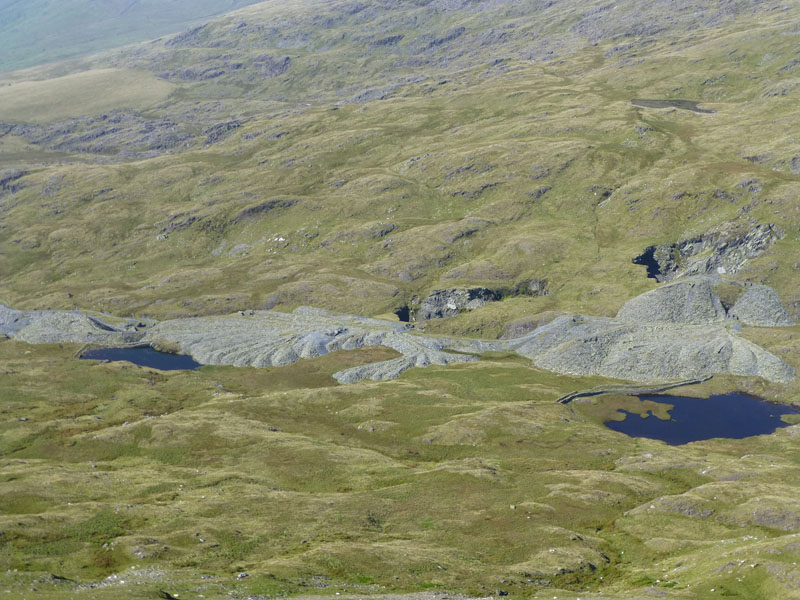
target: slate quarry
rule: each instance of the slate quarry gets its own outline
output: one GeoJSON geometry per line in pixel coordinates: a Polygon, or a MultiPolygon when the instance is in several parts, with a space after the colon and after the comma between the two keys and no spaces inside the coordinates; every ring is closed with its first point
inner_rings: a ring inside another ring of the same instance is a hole
{"type": "Polygon", "coordinates": [[[130,322],[113,325],[81,312],[53,311],[22,311],[0,306],[0,333],[31,343],[87,343],[103,345],[173,345],[203,364],[263,367],[285,365],[337,351],[384,345],[402,354],[399,358],[343,370],[333,375],[342,384],[366,379],[390,380],[411,368],[479,360],[475,355],[489,351],[512,351],[530,359],[535,366],[561,374],[596,375],[638,382],[663,382],[724,373],[745,376],[757,376],[773,382],[789,382],[796,376],[792,367],[763,348],[736,335],[742,324],[765,327],[793,325],[774,290],[764,285],[748,285],[728,311],[714,291],[721,279],[698,275],[664,285],[628,301],[613,318],[565,314],[521,337],[497,341],[420,335],[412,325],[336,313],[303,306],[290,313],[274,311],[243,311],[235,315],[181,318],[150,324],[130,322]]]}

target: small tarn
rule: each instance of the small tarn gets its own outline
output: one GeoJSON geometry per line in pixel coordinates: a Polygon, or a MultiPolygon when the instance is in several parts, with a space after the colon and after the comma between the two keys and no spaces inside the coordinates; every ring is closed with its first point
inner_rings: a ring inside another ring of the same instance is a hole
{"type": "Polygon", "coordinates": [[[394,313],[398,318],[400,322],[406,322],[406,323],[410,322],[410,310],[408,306],[404,306],[395,310],[394,313]]]}
{"type": "Polygon", "coordinates": [[[143,367],[148,367],[160,370],[193,370],[198,368],[202,365],[195,361],[191,356],[159,352],[150,347],[137,347],[133,348],[105,348],[91,349],[81,354],[80,358],[85,359],[115,361],[127,361],[143,367]]]}
{"type": "Polygon", "coordinates": [[[772,433],[778,428],[785,427],[791,424],[780,417],[800,413],[796,407],[771,403],[743,393],[735,392],[722,395],[713,395],[707,399],[665,395],[643,395],[638,397],[640,401],[649,401],[672,406],[667,409],[670,418],[666,420],[654,416],[651,410],[642,415],[619,410],[626,417],[621,421],[606,421],[605,425],[611,429],[633,437],[642,437],[661,440],[670,445],[678,445],[715,438],[739,439],[752,436],[772,433]]]}
{"type": "Polygon", "coordinates": [[[662,275],[661,266],[655,258],[656,246],[650,246],[640,255],[633,259],[633,264],[642,265],[646,266],[647,270],[647,277],[659,280],[659,276],[662,275]]]}

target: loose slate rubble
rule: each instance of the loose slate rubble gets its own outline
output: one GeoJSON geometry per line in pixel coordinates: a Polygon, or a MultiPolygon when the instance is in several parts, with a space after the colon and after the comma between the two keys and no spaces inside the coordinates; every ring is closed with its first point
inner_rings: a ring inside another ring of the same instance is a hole
{"type": "Polygon", "coordinates": [[[629,300],[614,317],[561,316],[519,338],[494,341],[419,335],[412,325],[334,313],[302,306],[293,312],[251,311],[236,315],[183,318],[148,325],[125,321],[113,326],[96,317],[73,311],[19,311],[0,305],[0,333],[30,343],[94,343],[108,345],[175,345],[202,364],[264,367],[285,365],[337,351],[374,346],[390,347],[403,355],[395,359],[346,369],[333,375],[341,384],[367,379],[389,381],[410,368],[479,360],[473,355],[489,351],[512,351],[529,358],[535,366],[563,374],[598,375],[638,382],[666,382],[723,373],[759,377],[775,382],[789,382],[796,376],[792,367],[759,346],[735,335],[739,323],[763,326],[793,325],[775,291],[766,286],[748,285],[728,312],[713,290],[720,280],[702,275],[668,284],[629,300]]]}
{"type": "Polygon", "coordinates": [[[722,303],[713,290],[714,280],[706,277],[697,277],[674,283],[665,285],[640,295],[626,302],[617,314],[616,320],[630,323],[709,324],[723,322],[727,315],[722,303]]]}
{"type": "Polygon", "coordinates": [[[728,312],[729,316],[740,320],[743,324],[763,327],[792,326],[794,323],[781,303],[777,291],[765,285],[752,285],[737,299],[734,305],[728,312]]]}
{"type": "MultiPolygon", "coordinates": [[[[336,373],[334,377],[343,384],[365,379],[393,379],[409,368],[478,360],[473,356],[446,352],[445,348],[454,346],[453,340],[413,334],[411,327],[394,322],[344,315],[338,315],[319,309],[300,307],[290,314],[273,311],[255,311],[238,316],[177,319],[161,322],[149,331],[144,341],[163,339],[179,344],[183,352],[189,353],[199,362],[206,364],[225,364],[260,367],[288,365],[304,358],[312,358],[339,350],[349,350],[372,346],[387,346],[404,355],[400,358],[344,370],[336,373]]],[[[477,341],[469,347],[476,353],[498,344],[477,341]]]]}
{"type": "Polygon", "coordinates": [[[131,320],[118,327],[110,326],[101,320],[78,311],[25,311],[15,310],[0,304],[0,334],[33,344],[50,343],[92,343],[110,345],[130,344],[141,340],[143,333],[137,331],[131,320]]]}
{"type": "Polygon", "coordinates": [[[669,325],[654,323],[628,323],[608,318],[564,316],[539,329],[527,338],[509,341],[509,349],[529,358],[538,367],[560,373],[580,375],[600,375],[612,378],[641,382],[665,382],[725,373],[744,376],[759,376],[774,382],[788,382],[794,378],[794,370],[780,359],[747,340],[740,338],[723,326],[669,325]]]}

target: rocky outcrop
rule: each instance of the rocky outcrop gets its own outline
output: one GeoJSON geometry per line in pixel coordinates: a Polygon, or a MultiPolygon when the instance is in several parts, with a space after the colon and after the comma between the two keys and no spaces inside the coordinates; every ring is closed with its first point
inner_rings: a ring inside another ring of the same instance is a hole
{"type": "Polygon", "coordinates": [[[193,131],[199,123],[191,123],[196,119],[187,114],[180,119],[164,118],[146,118],[136,113],[121,110],[90,117],[82,117],[46,124],[0,124],[0,128],[8,128],[7,135],[23,139],[30,144],[53,151],[86,153],[119,158],[142,158],[173,150],[186,150],[196,142],[197,133],[193,131]]]}
{"type": "Polygon", "coordinates": [[[535,297],[549,295],[550,293],[548,280],[544,279],[536,279],[536,278],[520,282],[515,288],[515,295],[527,295],[535,297]]]}
{"type": "Polygon", "coordinates": [[[276,77],[286,73],[290,67],[292,62],[290,57],[286,56],[280,56],[276,57],[267,55],[262,55],[253,59],[253,65],[263,77],[267,78],[276,77]]]}
{"type": "Polygon", "coordinates": [[[437,290],[432,291],[421,303],[420,307],[415,313],[416,320],[421,321],[454,316],[465,310],[473,310],[481,307],[490,302],[500,300],[502,296],[501,292],[482,287],[461,289],[457,288],[437,290]]]}
{"type": "Polygon", "coordinates": [[[231,135],[234,131],[242,126],[242,122],[238,120],[233,120],[227,122],[219,123],[212,126],[203,131],[205,138],[204,146],[209,146],[225,139],[231,135]]]}
{"type": "Polygon", "coordinates": [[[647,266],[648,276],[660,282],[670,281],[682,275],[703,274],[732,274],[737,272],[747,261],[764,253],[778,240],[784,237],[785,233],[775,225],[761,224],[743,231],[728,225],[699,236],[671,244],[663,244],[646,248],[642,254],[633,259],[633,263],[647,266]]]}
{"type": "Polygon", "coordinates": [[[6,170],[0,171],[0,194],[7,193],[13,194],[20,190],[23,186],[19,180],[28,175],[28,172],[16,169],[6,170]]]}
{"type": "Polygon", "coordinates": [[[420,303],[419,307],[411,311],[412,320],[421,321],[455,316],[464,311],[470,311],[481,307],[491,302],[498,301],[505,297],[525,295],[532,296],[540,296],[549,294],[548,283],[546,279],[531,279],[522,281],[512,288],[504,288],[494,289],[483,287],[438,289],[433,291],[420,303]]]}
{"type": "Polygon", "coordinates": [[[765,327],[794,326],[794,321],[790,318],[777,293],[774,289],[764,285],[750,285],[739,297],[728,313],[730,317],[737,319],[747,325],[765,327]]]}

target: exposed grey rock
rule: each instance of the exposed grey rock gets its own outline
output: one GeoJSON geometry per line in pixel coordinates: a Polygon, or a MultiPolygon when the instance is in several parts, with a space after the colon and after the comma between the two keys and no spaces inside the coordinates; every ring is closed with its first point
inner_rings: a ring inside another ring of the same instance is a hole
{"type": "Polygon", "coordinates": [[[437,290],[432,291],[430,295],[423,300],[420,307],[416,312],[416,320],[421,321],[454,316],[465,310],[473,310],[493,301],[499,300],[501,296],[500,292],[481,287],[463,289],[457,288],[437,290]]]}
{"type": "Polygon", "coordinates": [[[234,225],[246,220],[259,217],[268,212],[280,209],[290,208],[298,203],[298,200],[292,199],[277,199],[259,203],[259,204],[249,207],[242,210],[229,222],[234,225]]]}
{"type": "Polygon", "coordinates": [[[8,135],[25,139],[28,143],[55,151],[88,153],[108,156],[120,155],[126,158],[138,158],[155,155],[164,151],[176,149],[186,150],[194,143],[196,134],[190,131],[192,124],[165,118],[145,118],[135,113],[124,111],[114,111],[96,116],[74,118],[50,124],[0,124],[0,128],[8,127],[8,135]]]}
{"type": "Polygon", "coordinates": [[[245,254],[248,250],[252,249],[252,245],[241,243],[235,245],[227,254],[232,257],[238,256],[242,254],[245,254]]]}
{"type": "Polygon", "coordinates": [[[121,331],[114,329],[100,326],[97,321],[79,313],[61,312],[42,312],[39,318],[17,335],[17,339],[31,343],[91,343],[114,344],[128,344],[141,340],[142,334],[137,332],[121,331]]]}
{"type": "Polygon", "coordinates": [[[413,367],[424,367],[434,364],[444,365],[453,362],[464,362],[477,359],[473,357],[467,357],[468,360],[453,358],[459,355],[445,353],[440,355],[438,360],[427,354],[423,354],[416,356],[404,356],[400,358],[382,362],[369,364],[340,371],[332,375],[341,384],[356,382],[364,379],[379,380],[388,380],[396,378],[405,371],[413,367]]]}
{"type": "Polygon", "coordinates": [[[448,31],[441,37],[435,37],[429,34],[425,34],[419,37],[417,41],[422,44],[422,50],[429,50],[439,46],[441,46],[456,39],[465,33],[466,29],[462,26],[458,26],[448,31]]]}
{"type": "Polygon", "coordinates": [[[144,332],[129,329],[126,325],[120,328],[113,327],[96,318],[77,311],[18,311],[0,304],[0,333],[4,333],[19,340],[33,344],[50,343],[81,343],[126,344],[137,342],[144,336],[144,332]]]}
{"type": "Polygon", "coordinates": [[[526,338],[508,341],[508,348],[531,359],[537,367],[566,374],[587,375],[593,374],[633,381],[663,382],[703,377],[711,374],[726,373],[744,376],[759,376],[774,382],[789,382],[795,377],[793,369],[778,358],[752,343],[736,336],[719,325],[694,326],[690,325],[626,323],[605,318],[590,318],[563,316],[538,329],[526,338]]]}
{"type": "Polygon", "coordinates": [[[750,285],[746,290],[737,300],[729,311],[729,315],[747,325],[766,327],[791,326],[795,324],[783,306],[776,291],[769,286],[761,285],[750,285]]]}
{"type": "Polygon", "coordinates": [[[405,36],[401,34],[389,36],[378,40],[373,41],[371,45],[376,47],[387,46],[393,46],[399,43],[405,36]]]}
{"type": "Polygon", "coordinates": [[[669,281],[686,274],[707,274],[711,273],[730,274],[736,273],[747,261],[761,255],[786,234],[780,228],[770,224],[761,224],[743,231],[725,226],[702,235],[672,244],[664,244],[647,248],[632,262],[648,266],[648,275],[660,282],[669,281]]]}
{"type": "Polygon", "coordinates": [[[20,190],[23,186],[19,180],[28,174],[28,172],[16,169],[6,170],[0,171],[0,193],[15,193],[20,190]]]}
{"type": "MultiPolygon", "coordinates": [[[[597,374],[620,379],[655,382],[697,378],[718,373],[762,377],[771,381],[786,382],[795,378],[794,370],[783,361],[724,327],[727,314],[713,287],[722,281],[711,277],[700,276],[665,285],[629,300],[620,310],[614,319],[573,316],[561,316],[526,337],[508,341],[508,348],[530,358],[539,367],[558,372],[584,375],[597,374]]],[[[749,324],[762,323],[766,326],[791,323],[775,291],[767,286],[751,286],[736,302],[749,324]]]]}
{"type": "MultiPolygon", "coordinates": [[[[737,184],[738,188],[745,190],[751,194],[756,195],[760,194],[763,188],[760,182],[755,179],[746,179],[737,184]]],[[[747,159],[760,164],[767,164],[772,158],[772,154],[763,155],[754,157],[744,157],[747,159]]]]}
{"type": "Polygon", "coordinates": [[[13,336],[32,323],[35,317],[36,313],[27,312],[16,310],[4,305],[0,304],[0,334],[8,336],[13,336]]]}
{"type": "Polygon", "coordinates": [[[642,323],[668,323],[705,324],[724,321],[726,317],[726,312],[720,300],[713,291],[713,280],[705,277],[697,277],[665,285],[645,293],[630,300],[621,308],[617,315],[619,321],[642,323]]]}
{"type": "Polygon", "coordinates": [[[552,189],[551,186],[543,186],[535,190],[529,195],[535,199],[539,199],[552,189]]]}
{"type": "Polygon", "coordinates": [[[401,84],[396,83],[376,88],[370,88],[360,91],[348,99],[347,102],[355,104],[361,104],[377,100],[384,100],[388,98],[397,90],[401,87],[401,84]]]}
{"type": "Polygon", "coordinates": [[[275,57],[264,55],[253,59],[254,66],[264,78],[276,77],[285,73],[291,67],[291,58],[287,56],[281,57],[275,57]]]}
{"type": "Polygon", "coordinates": [[[774,289],[765,285],[745,285],[709,276],[696,276],[667,284],[629,300],[618,312],[616,320],[624,322],[643,323],[668,323],[707,324],[720,323],[729,318],[734,319],[746,325],[766,327],[790,326],[794,324],[774,289]],[[723,283],[745,288],[728,311],[714,290],[716,286],[723,283]]]}
{"type": "Polygon", "coordinates": [[[484,287],[462,288],[453,288],[433,290],[421,303],[419,307],[412,315],[412,320],[421,321],[455,316],[463,311],[474,310],[483,306],[490,302],[498,301],[507,296],[527,295],[532,296],[540,296],[549,294],[547,279],[534,279],[518,282],[512,289],[506,288],[492,289],[484,287]]]}
{"type": "MultiPolygon", "coordinates": [[[[172,81],[179,81],[200,82],[213,80],[222,77],[238,77],[241,81],[254,82],[260,79],[266,79],[280,75],[287,71],[291,64],[291,59],[285,56],[278,58],[262,55],[251,60],[249,54],[239,52],[221,55],[216,51],[205,56],[205,60],[200,61],[192,65],[175,70],[168,70],[158,73],[158,77],[172,81]]],[[[206,46],[207,49],[231,45],[229,40],[218,40],[206,46]]],[[[170,60],[170,66],[174,66],[170,60]]]]}
{"type": "Polygon", "coordinates": [[[300,307],[290,314],[271,311],[254,311],[252,316],[236,317],[213,317],[178,319],[162,322],[149,331],[145,341],[160,339],[179,344],[183,352],[191,355],[198,361],[205,364],[228,364],[259,367],[288,365],[303,358],[313,358],[338,350],[348,350],[371,346],[387,346],[404,355],[400,358],[337,372],[333,377],[342,382],[350,382],[362,379],[393,379],[410,367],[478,360],[474,357],[444,352],[449,340],[415,335],[391,322],[344,315],[334,315],[319,309],[300,307]]]}
{"type": "Polygon", "coordinates": [[[205,145],[208,146],[218,142],[228,137],[237,129],[241,127],[242,123],[238,120],[235,120],[217,124],[207,129],[203,132],[206,137],[205,141],[205,145]]]}

